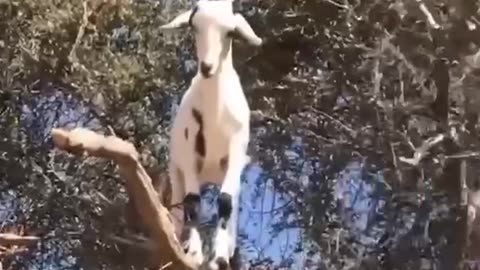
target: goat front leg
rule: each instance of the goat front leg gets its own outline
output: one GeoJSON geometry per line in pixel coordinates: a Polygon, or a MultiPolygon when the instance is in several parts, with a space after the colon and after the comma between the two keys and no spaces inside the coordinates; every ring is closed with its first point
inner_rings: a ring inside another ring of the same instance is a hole
{"type": "Polygon", "coordinates": [[[199,226],[199,217],[201,210],[201,205],[200,188],[196,173],[189,172],[185,174],[185,196],[183,200],[184,210],[184,219],[186,223],[189,223],[195,226],[199,226]]]}
{"type": "MultiPolygon", "coordinates": [[[[169,172],[171,181],[172,195],[171,202],[172,206],[171,213],[176,222],[175,224],[182,227],[176,227],[176,234],[182,242],[185,253],[191,256],[196,264],[200,265],[203,261],[202,241],[198,229],[200,206],[200,200],[198,183],[192,175],[189,170],[183,170],[178,167],[175,162],[170,161],[169,172]]],[[[189,161],[184,159],[183,158],[182,162],[189,161]]]]}
{"type": "Polygon", "coordinates": [[[182,239],[187,239],[184,243],[184,248],[185,252],[193,257],[195,262],[199,265],[203,262],[203,257],[202,242],[199,230],[201,207],[200,186],[194,169],[185,171],[185,197],[183,198],[184,214],[184,227],[182,239]]]}
{"type": "Polygon", "coordinates": [[[229,155],[225,178],[221,187],[219,196],[217,201],[218,211],[218,222],[214,242],[214,259],[210,268],[220,270],[227,269],[230,260],[234,254],[236,246],[236,239],[237,225],[241,187],[241,175],[245,166],[248,162],[249,158],[246,154],[247,141],[248,137],[243,136],[239,136],[232,140],[229,151],[229,155]]]}
{"type": "MultiPolygon", "coordinates": [[[[193,165],[193,157],[190,155],[178,155],[186,157],[181,159],[176,159],[170,162],[169,170],[171,182],[172,194],[172,204],[174,205],[171,211],[174,217],[178,219],[183,219],[181,231],[177,231],[177,234],[182,242],[185,253],[191,256],[196,264],[200,265],[203,261],[202,241],[198,230],[199,220],[201,209],[200,188],[196,172],[193,165]]],[[[183,151],[184,154],[186,150],[181,148],[174,148],[183,151]]]]}

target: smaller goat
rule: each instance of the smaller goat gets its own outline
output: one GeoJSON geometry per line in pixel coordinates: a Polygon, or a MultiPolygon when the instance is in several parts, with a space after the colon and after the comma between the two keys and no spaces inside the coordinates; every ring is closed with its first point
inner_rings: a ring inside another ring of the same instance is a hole
{"type": "Polygon", "coordinates": [[[260,46],[262,42],[242,15],[233,12],[233,1],[217,1],[199,0],[193,8],[178,15],[170,22],[160,28],[165,29],[174,29],[189,26],[195,36],[196,51],[198,62],[198,71],[184,95],[174,118],[170,135],[170,152],[169,171],[172,188],[172,205],[184,203],[184,223],[189,230],[186,234],[188,239],[185,244],[185,251],[193,257],[196,263],[210,269],[227,269],[236,248],[236,235],[241,179],[241,174],[249,159],[247,152],[250,129],[250,110],[237,73],[233,66],[232,57],[232,38],[240,38],[255,46],[260,46]],[[218,224],[212,240],[213,254],[209,254],[208,258],[204,258],[202,250],[202,242],[198,231],[199,215],[201,209],[200,187],[208,182],[221,186],[218,201],[218,224]]]}

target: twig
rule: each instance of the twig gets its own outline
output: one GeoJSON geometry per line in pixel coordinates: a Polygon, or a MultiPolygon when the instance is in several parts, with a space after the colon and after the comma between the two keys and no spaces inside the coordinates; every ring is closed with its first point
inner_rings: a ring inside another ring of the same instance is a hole
{"type": "Polygon", "coordinates": [[[111,134],[111,135],[116,136],[117,136],[112,126],[110,125],[107,126],[107,127],[109,131],[111,134]]]}
{"type": "Polygon", "coordinates": [[[339,3],[332,0],[324,0],[327,2],[337,7],[344,9],[348,9],[348,6],[347,5],[343,5],[339,3]]]}
{"type": "Polygon", "coordinates": [[[333,122],[337,123],[338,125],[342,127],[349,132],[352,137],[356,137],[357,136],[357,132],[350,127],[340,121],[341,120],[336,119],[330,115],[320,110],[315,109],[315,111],[323,115],[328,118],[333,122]]]}
{"type": "Polygon", "coordinates": [[[157,245],[156,245],[147,239],[143,240],[138,240],[130,239],[114,235],[109,235],[108,238],[113,241],[126,245],[130,246],[134,246],[145,250],[151,251],[155,251],[157,247],[157,245]]]}
{"type": "Polygon", "coordinates": [[[40,239],[39,237],[33,236],[22,236],[10,233],[0,233],[0,245],[3,246],[9,245],[20,246],[30,245],[35,243],[39,241],[40,239]]]}
{"type": "Polygon", "coordinates": [[[171,266],[172,264],[172,262],[169,262],[167,263],[160,268],[160,270],[163,270],[171,266]]]}
{"type": "Polygon", "coordinates": [[[71,63],[77,63],[78,60],[76,55],[76,51],[85,33],[85,30],[89,23],[89,21],[88,16],[89,18],[88,9],[88,4],[87,0],[83,0],[83,9],[84,11],[83,16],[82,23],[80,26],[74,43],[69,54],[68,58],[71,63]]]}
{"type": "Polygon", "coordinates": [[[383,77],[383,73],[381,72],[380,71],[380,59],[376,58],[373,72],[374,90],[374,95],[376,98],[380,98],[380,95],[381,81],[383,77]]]}
{"type": "Polygon", "coordinates": [[[464,152],[456,154],[445,156],[445,159],[456,159],[473,158],[480,157],[480,152],[477,152],[468,151],[464,152]]]}
{"type": "Polygon", "coordinates": [[[430,138],[424,141],[420,147],[415,149],[415,152],[413,158],[411,158],[399,157],[399,160],[405,163],[409,164],[413,166],[418,166],[418,165],[422,159],[426,156],[431,148],[444,140],[446,136],[444,134],[440,134],[438,135],[430,138]]]}
{"type": "Polygon", "coordinates": [[[426,6],[423,2],[422,0],[416,0],[419,5],[420,10],[422,11],[427,18],[427,20],[431,27],[435,29],[440,29],[440,25],[436,22],[433,16],[426,6]]]}
{"type": "Polygon", "coordinates": [[[342,228],[341,228],[337,230],[336,237],[335,251],[337,255],[339,253],[340,245],[340,241],[342,230],[342,228]]]}
{"type": "Polygon", "coordinates": [[[402,106],[406,105],[405,104],[405,87],[403,77],[403,69],[401,68],[398,69],[399,73],[400,89],[400,94],[399,101],[402,106]]]}
{"type": "Polygon", "coordinates": [[[466,250],[469,240],[470,233],[468,221],[469,221],[469,207],[468,202],[469,190],[467,184],[467,160],[463,159],[460,164],[460,177],[459,181],[460,195],[460,199],[459,203],[460,209],[459,221],[458,226],[460,226],[458,232],[460,235],[459,240],[461,249],[458,251],[460,256],[459,255],[458,267],[462,264],[466,254],[466,250]]]}
{"type": "Polygon", "coordinates": [[[467,162],[464,158],[461,162],[460,173],[460,185],[461,197],[460,206],[462,207],[466,207],[468,203],[468,189],[469,191],[467,184],[467,162]]]}
{"type": "Polygon", "coordinates": [[[154,190],[151,179],[141,164],[139,159],[139,155],[134,146],[130,143],[115,136],[105,136],[84,128],[76,128],[72,130],[56,129],[52,129],[52,138],[55,145],[58,148],[76,155],[88,155],[97,157],[110,159],[117,163],[120,174],[126,181],[126,186],[129,195],[133,196],[137,210],[145,225],[149,230],[157,245],[162,254],[160,261],[161,264],[172,262],[174,269],[184,269],[193,270],[198,268],[193,263],[190,257],[186,256],[177,239],[175,233],[175,227],[171,219],[170,214],[157,198],[157,192],[154,190]]]}
{"type": "Polygon", "coordinates": [[[397,155],[396,155],[393,143],[390,143],[390,147],[392,156],[392,160],[397,177],[399,182],[402,183],[403,183],[403,176],[400,169],[399,170],[397,159],[397,155]]]}
{"type": "Polygon", "coordinates": [[[98,197],[109,205],[113,205],[113,202],[105,196],[102,192],[98,191],[95,192],[98,197]]]}

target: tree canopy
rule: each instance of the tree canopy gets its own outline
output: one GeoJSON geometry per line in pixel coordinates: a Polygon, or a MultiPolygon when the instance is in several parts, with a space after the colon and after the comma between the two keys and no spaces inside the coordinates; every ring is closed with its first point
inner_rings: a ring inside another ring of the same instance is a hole
{"type": "MultiPolygon", "coordinates": [[[[236,0],[235,5],[265,42],[261,48],[253,49],[241,42],[234,42],[234,64],[240,75],[252,112],[251,164],[245,173],[239,241],[244,263],[256,269],[471,269],[479,258],[480,231],[475,213],[480,207],[477,177],[480,97],[479,93],[480,2],[472,0],[277,0],[236,0]]],[[[188,1],[156,0],[0,0],[0,233],[37,236],[42,240],[22,252],[15,252],[0,239],[0,258],[5,269],[140,269],[145,261],[142,247],[125,243],[133,233],[125,214],[128,197],[125,181],[112,161],[98,158],[73,156],[53,147],[52,128],[85,127],[103,134],[113,134],[135,146],[141,163],[147,168],[156,168],[165,179],[171,117],[196,68],[192,37],[187,30],[164,34],[158,27],[192,4],[188,1]]]]}

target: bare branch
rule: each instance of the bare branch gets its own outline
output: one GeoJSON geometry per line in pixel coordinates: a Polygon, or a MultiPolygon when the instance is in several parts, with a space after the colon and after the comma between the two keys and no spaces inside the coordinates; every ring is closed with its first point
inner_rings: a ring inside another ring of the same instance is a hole
{"type": "Polygon", "coordinates": [[[383,73],[381,72],[380,71],[380,59],[376,59],[375,61],[373,73],[374,89],[374,91],[373,92],[376,98],[380,98],[380,95],[381,81],[383,77],[383,73]]]}
{"type": "Polygon", "coordinates": [[[440,25],[436,22],[432,14],[425,5],[422,0],[417,0],[417,2],[419,5],[419,7],[422,12],[427,18],[427,20],[430,26],[434,29],[440,29],[440,25]]]}
{"type": "Polygon", "coordinates": [[[24,246],[33,244],[39,241],[40,239],[39,237],[33,236],[22,236],[10,233],[0,233],[0,246],[14,245],[15,246],[24,246]]]}
{"type": "Polygon", "coordinates": [[[117,236],[112,234],[108,236],[109,239],[115,242],[125,245],[132,246],[148,251],[156,251],[157,245],[153,243],[148,239],[144,239],[142,240],[138,239],[134,239],[117,236]]]}
{"type": "Polygon", "coordinates": [[[405,163],[409,164],[413,166],[418,166],[420,162],[429,152],[431,148],[444,140],[446,136],[444,134],[440,134],[438,135],[430,138],[424,141],[420,147],[415,149],[415,152],[413,158],[411,158],[399,157],[399,160],[405,163]]]}
{"type": "Polygon", "coordinates": [[[392,161],[394,166],[395,172],[397,176],[399,182],[402,183],[403,183],[403,176],[401,171],[398,165],[397,159],[397,155],[396,155],[393,143],[390,143],[390,148],[392,156],[392,161]]]}
{"type": "Polygon", "coordinates": [[[83,16],[82,23],[79,28],[76,38],[75,42],[72,47],[70,52],[68,58],[71,63],[77,63],[77,60],[76,51],[84,35],[86,27],[87,27],[89,23],[88,16],[88,5],[87,0],[83,0],[83,7],[84,11],[83,16]]]}
{"type": "Polygon", "coordinates": [[[84,128],[76,128],[70,131],[59,129],[52,129],[52,135],[54,143],[58,148],[77,155],[88,155],[110,159],[116,162],[119,167],[120,174],[126,181],[126,186],[129,194],[133,195],[137,210],[146,226],[152,235],[161,253],[160,263],[164,265],[171,263],[173,269],[197,269],[193,264],[191,258],[187,257],[183,251],[175,235],[175,227],[172,221],[169,211],[161,204],[153,187],[151,179],[139,161],[139,155],[134,146],[130,143],[115,136],[105,136],[84,128]]]}
{"type": "Polygon", "coordinates": [[[350,7],[347,5],[341,4],[335,1],[331,0],[327,0],[325,1],[333,5],[342,9],[347,9],[350,7]]]}

